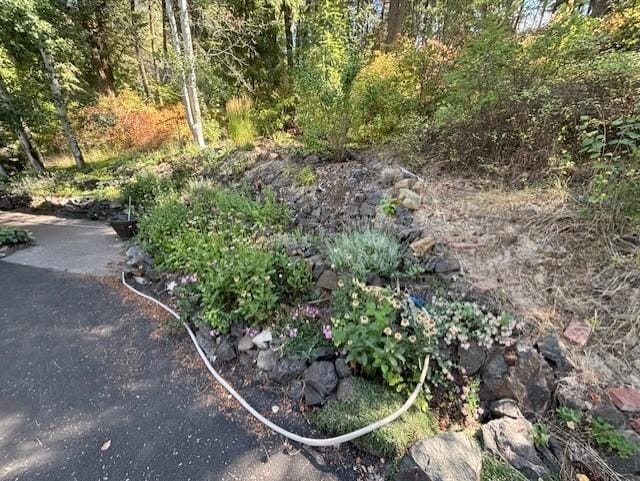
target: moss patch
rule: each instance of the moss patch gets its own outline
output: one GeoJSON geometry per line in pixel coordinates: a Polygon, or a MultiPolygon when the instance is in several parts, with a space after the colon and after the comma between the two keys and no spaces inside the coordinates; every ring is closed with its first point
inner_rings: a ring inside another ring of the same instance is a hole
{"type": "Polygon", "coordinates": [[[511,466],[503,461],[491,455],[485,454],[483,458],[483,464],[481,477],[481,481],[527,481],[527,478],[522,474],[511,466]]]}
{"type": "MultiPolygon", "coordinates": [[[[330,401],[312,416],[312,423],[318,429],[330,435],[340,435],[361,428],[390,414],[399,408],[406,400],[403,395],[390,391],[382,386],[360,378],[354,378],[354,393],[351,399],[347,401],[330,401]]],[[[354,443],[362,449],[372,454],[390,459],[399,458],[418,439],[437,434],[438,428],[435,418],[429,413],[420,412],[417,408],[412,408],[400,418],[392,423],[372,433],[355,440],[354,443]]]]}

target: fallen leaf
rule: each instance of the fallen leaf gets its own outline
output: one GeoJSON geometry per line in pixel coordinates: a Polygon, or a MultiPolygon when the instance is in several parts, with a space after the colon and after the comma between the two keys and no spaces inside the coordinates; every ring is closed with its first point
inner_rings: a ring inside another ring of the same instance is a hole
{"type": "Polygon", "coordinates": [[[101,451],[105,451],[109,449],[111,445],[111,440],[107,440],[101,447],[101,451]]]}
{"type": "Polygon", "coordinates": [[[576,481],[590,481],[590,478],[587,476],[583,474],[578,473],[577,475],[576,473],[576,481]]]}

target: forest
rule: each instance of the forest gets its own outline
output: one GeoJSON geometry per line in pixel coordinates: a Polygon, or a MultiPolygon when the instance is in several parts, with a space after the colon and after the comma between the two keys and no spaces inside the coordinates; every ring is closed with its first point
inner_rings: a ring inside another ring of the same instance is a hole
{"type": "Polygon", "coordinates": [[[95,152],[148,151],[169,143],[192,141],[199,149],[225,138],[244,146],[259,138],[296,138],[307,151],[329,152],[334,159],[344,158],[349,146],[387,145],[419,165],[434,159],[496,175],[522,185],[553,177],[575,186],[588,197],[586,204],[620,227],[638,219],[638,98],[640,7],[635,0],[549,1],[516,0],[370,1],[207,1],[98,0],[84,1],[3,0],[0,60],[2,112],[3,175],[28,167],[41,173],[58,154],[70,154],[80,169],[95,152]]]}

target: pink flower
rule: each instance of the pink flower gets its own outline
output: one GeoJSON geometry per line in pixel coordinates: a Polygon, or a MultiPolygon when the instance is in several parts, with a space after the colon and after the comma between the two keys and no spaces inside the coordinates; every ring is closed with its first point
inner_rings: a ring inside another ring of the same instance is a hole
{"type": "Polygon", "coordinates": [[[297,337],[298,333],[298,329],[296,328],[290,328],[288,331],[288,337],[293,338],[297,337]]]}
{"type": "Polygon", "coordinates": [[[332,326],[324,324],[322,328],[322,332],[326,340],[331,340],[332,338],[332,332],[331,327],[332,326]]]}

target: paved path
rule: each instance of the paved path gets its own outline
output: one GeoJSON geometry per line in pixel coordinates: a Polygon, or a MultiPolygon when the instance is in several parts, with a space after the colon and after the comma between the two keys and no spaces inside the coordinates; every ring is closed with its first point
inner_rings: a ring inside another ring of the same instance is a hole
{"type": "MultiPolygon", "coordinates": [[[[14,255],[0,262],[0,441],[0,480],[51,481],[229,481],[233,480],[252,481],[301,480],[310,481],[352,479],[352,472],[336,472],[336,468],[322,464],[322,458],[303,451],[293,457],[281,452],[282,440],[274,435],[259,437],[247,427],[246,416],[216,389],[185,335],[177,339],[157,334],[160,323],[119,288],[115,277],[97,278],[8,262],[14,255]]],[[[48,234],[39,240],[44,253],[31,258],[35,264],[47,263],[48,234]]],[[[33,231],[48,233],[51,228],[37,228],[33,231]]],[[[55,245],[60,234],[54,232],[51,237],[55,245]]]]}
{"type": "Polygon", "coordinates": [[[116,272],[121,256],[122,243],[118,239],[111,227],[104,223],[86,220],[64,219],[51,216],[35,215],[13,212],[0,212],[0,225],[23,228],[32,232],[35,237],[35,246],[14,253],[5,259],[8,262],[81,274],[105,275],[116,272]]]}

